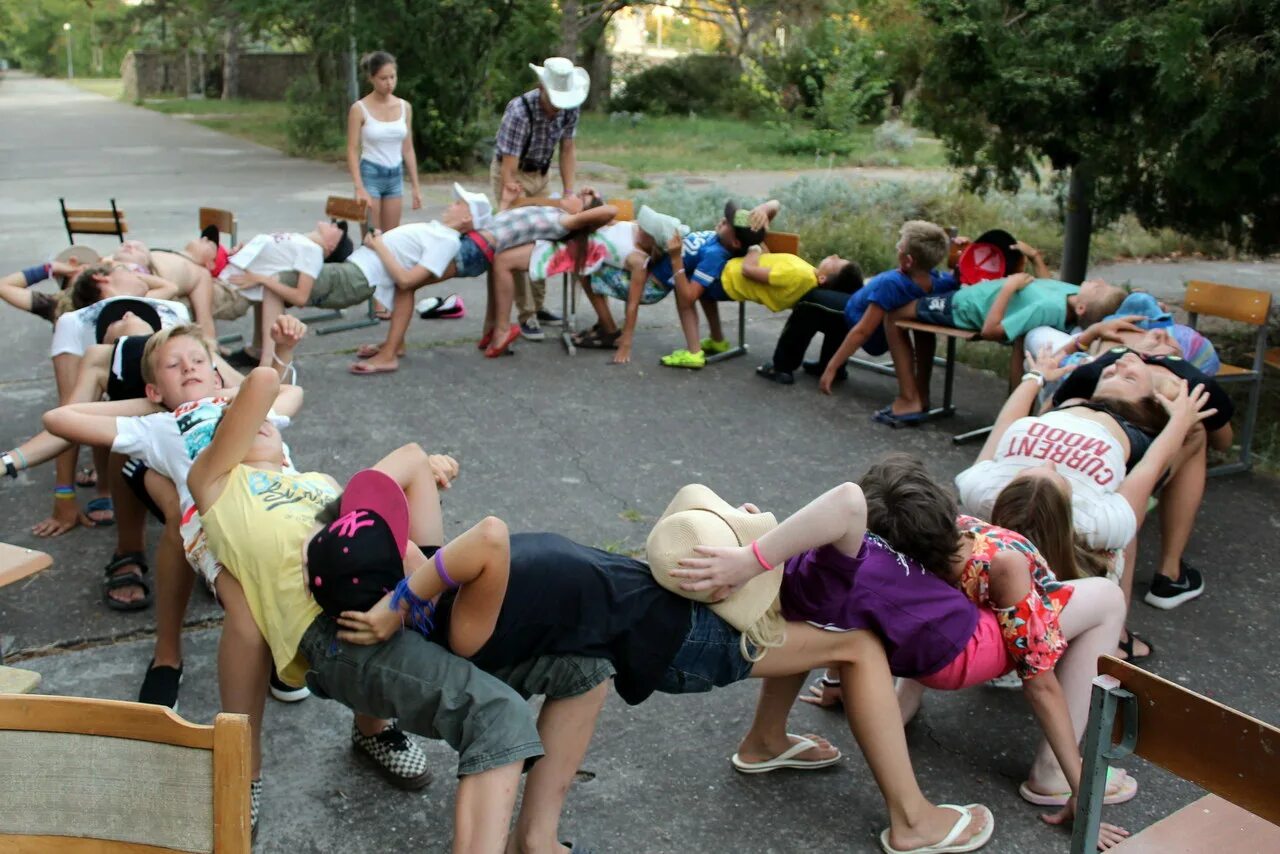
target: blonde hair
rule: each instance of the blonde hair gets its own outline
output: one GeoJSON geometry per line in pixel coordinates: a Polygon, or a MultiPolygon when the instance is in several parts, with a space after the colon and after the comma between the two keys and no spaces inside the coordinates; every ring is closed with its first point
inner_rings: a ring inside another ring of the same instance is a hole
{"type": "Polygon", "coordinates": [[[765,613],[742,633],[740,640],[740,650],[744,659],[753,663],[761,660],[770,649],[782,646],[786,639],[786,623],[781,614],[780,596],[773,601],[765,613]],[[756,647],[755,654],[750,653],[749,644],[756,647]]]}
{"type": "Polygon", "coordinates": [[[948,254],[950,247],[950,239],[941,227],[931,222],[920,220],[912,220],[904,223],[900,230],[900,239],[905,248],[905,253],[910,256],[917,265],[925,270],[931,270],[941,264],[948,254]]]}
{"type": "Polygon", "coordinates": [[[142,377],[145,383],[154,385],[156,373],[155,362],[157,351],[171,340],[176,338],[189,337],[199,342],[212,360],[212,352],[199,327],[194,324],[183,324],[164,329],[151,335],[144,347],[141,368],[142,377]]]}

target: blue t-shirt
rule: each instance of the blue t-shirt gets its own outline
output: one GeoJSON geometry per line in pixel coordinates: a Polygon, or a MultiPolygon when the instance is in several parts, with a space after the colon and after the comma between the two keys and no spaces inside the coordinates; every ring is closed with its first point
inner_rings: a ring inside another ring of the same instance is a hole
{"type": "MultiPolygon", "coordinates": [[[[856,326],[861,320],[869,305],[876,304],[887,313],[927,295],[906,273],[897,268],[873,276],[851,295],[845,306],[844,313],[849,328],[856,326]]],[[[933,294],[940,294],[955,290],[960,286],[955,273],[942,273],[935,270],[930,272],[933,294]]],[[[872,355],[881,355],[889,349],[882,325],[863,344],[862,349],[872,355]]]]}
{"type": "MultiPolygon", "coordinates": [[[[684,269],[689,280],[705,288],[710,287],[718,281],[724,267],[733,256],[719,241],[715,230],[692,232],[683,238],[682,257],[684,269]]],[[[669,255],[665,254],[652,268],[650,275],[669,290],[674,287],[674,274],[669,255]]]]}

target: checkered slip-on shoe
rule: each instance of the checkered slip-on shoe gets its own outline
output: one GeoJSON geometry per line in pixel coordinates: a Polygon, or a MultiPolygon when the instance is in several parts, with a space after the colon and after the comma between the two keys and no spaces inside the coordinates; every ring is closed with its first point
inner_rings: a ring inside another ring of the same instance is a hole
{"type": "Polygon", "coordinates": [[[353,723],[351,738],[357,753],[372,762],[388,781],[401,789],[416,790],[425,787],[432,779],[425,753],[415,744],[393,723],[376,735],[365,737],[353,723]]]}
{"type": "Polygon", "coordinates": [[[260,779],[251,781],[250,787],[251,825],[251,835],[256,836],[261,805],[262,791],[262,781],[260,779]]]}

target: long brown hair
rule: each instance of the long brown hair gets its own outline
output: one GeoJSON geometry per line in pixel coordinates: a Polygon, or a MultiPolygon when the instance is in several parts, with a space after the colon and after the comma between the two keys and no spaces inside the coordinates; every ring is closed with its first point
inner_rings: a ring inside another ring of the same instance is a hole
{"type": "Polygon", "coordinates": [[[1041,553],[1058,579],[1069,580],[1105,575],[1109,568],[1101,556],[1085,547],[1074,532],[1072,504],[1069,497],[1059,486],[1047,477],[1016,477],[998,494],[991,513],[990,524],[1012,530],[1027,538],[1041,553]]]}

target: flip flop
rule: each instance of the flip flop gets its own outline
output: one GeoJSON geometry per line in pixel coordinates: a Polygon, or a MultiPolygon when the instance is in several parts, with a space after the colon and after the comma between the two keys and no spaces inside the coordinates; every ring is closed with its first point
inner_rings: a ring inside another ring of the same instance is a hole
{"type": "Polygon", "coordinates": [[[97,520],[89,517],[93,522],[95,527],[102,528],[107,528],[115,525],[113,500],[109,497],[102,496],[90,500],[86,505],[86,514],[97,512],[112,512],[112,518],[103,520],[97,520]]]}
{"type": "Polygon", "coordinates": [[[914,426],[920,424],[928,418],[928,414],[924,411],[911,413],[896,414],[892,412],[892,404],[876,412],[871,416],[874,421],[894,427],[901,426],[914,426]]]}
{"type": "Polygon", "coordinates": [[[990,810],[980,804],[972,804],[961,806],[950,804],[939,804],[940,807],[954,810],[960,813],[960,817],[945,837],[939,842],[910,849],[896,849],[889,843],[890,829],[885,829],[880,836],[881,849],[887,854],[958,854],[976,850],[989,842],[994,830],[994,817],[990,810]],[[973,820],[973,811],[979,808],[987,810],[988,820],[982,831],[965,843],[954,843],[955,839],[960,836],[973,820]]]}
{"type": "Polygon", "coordinates": [[[357,375],[371,375],[375,374],[396,372],[399,366],[375,366],[366,361],[359,361],[349,366],[349,373],[357,375]]]}
{"type": "Polygon", "coordinates": [[[836,755],[825,759],[805,760],[795,758],[799,754],[819,746],[813,739],[788,733],[789,738],[798,739],[790,748],[772,759],[756,762],[745,761],[736,752],[730,759],[735,770],[745,774],[765,773],[784,768],[807,770],[828,767],[842,760],[842,754],[837,750],[836,755]]]}
{"type": "MultiPolygon", "coordinates": [[[[1107,784],[1109,788],[1118,775],[1124,774],[1123,780],[1116,791],[1105,795],[1103,802],[1106,806],[1125,803],[1136,797],[1138,786],[1137,779],[1126,774],[1122,769],[1112,767],[1108,769],[1107,784]]],[[[1071,796],[1070,791],[1048,794],[1036,792],[1029,788],[1026,781],[1019,786],[1019,794],[1025,800],[1035,805],[1045,807],[1060,807],[1066,804],[1071,796]]]]}
{"type": "Polygon", "coordinates": [[[497,358],[512,352],[509,348],[521,335],[520,327],[516,324],[512,324],[504,340],[500,343],[495,344],[486,349],[484,354],[486,358],[497,358]]]}

